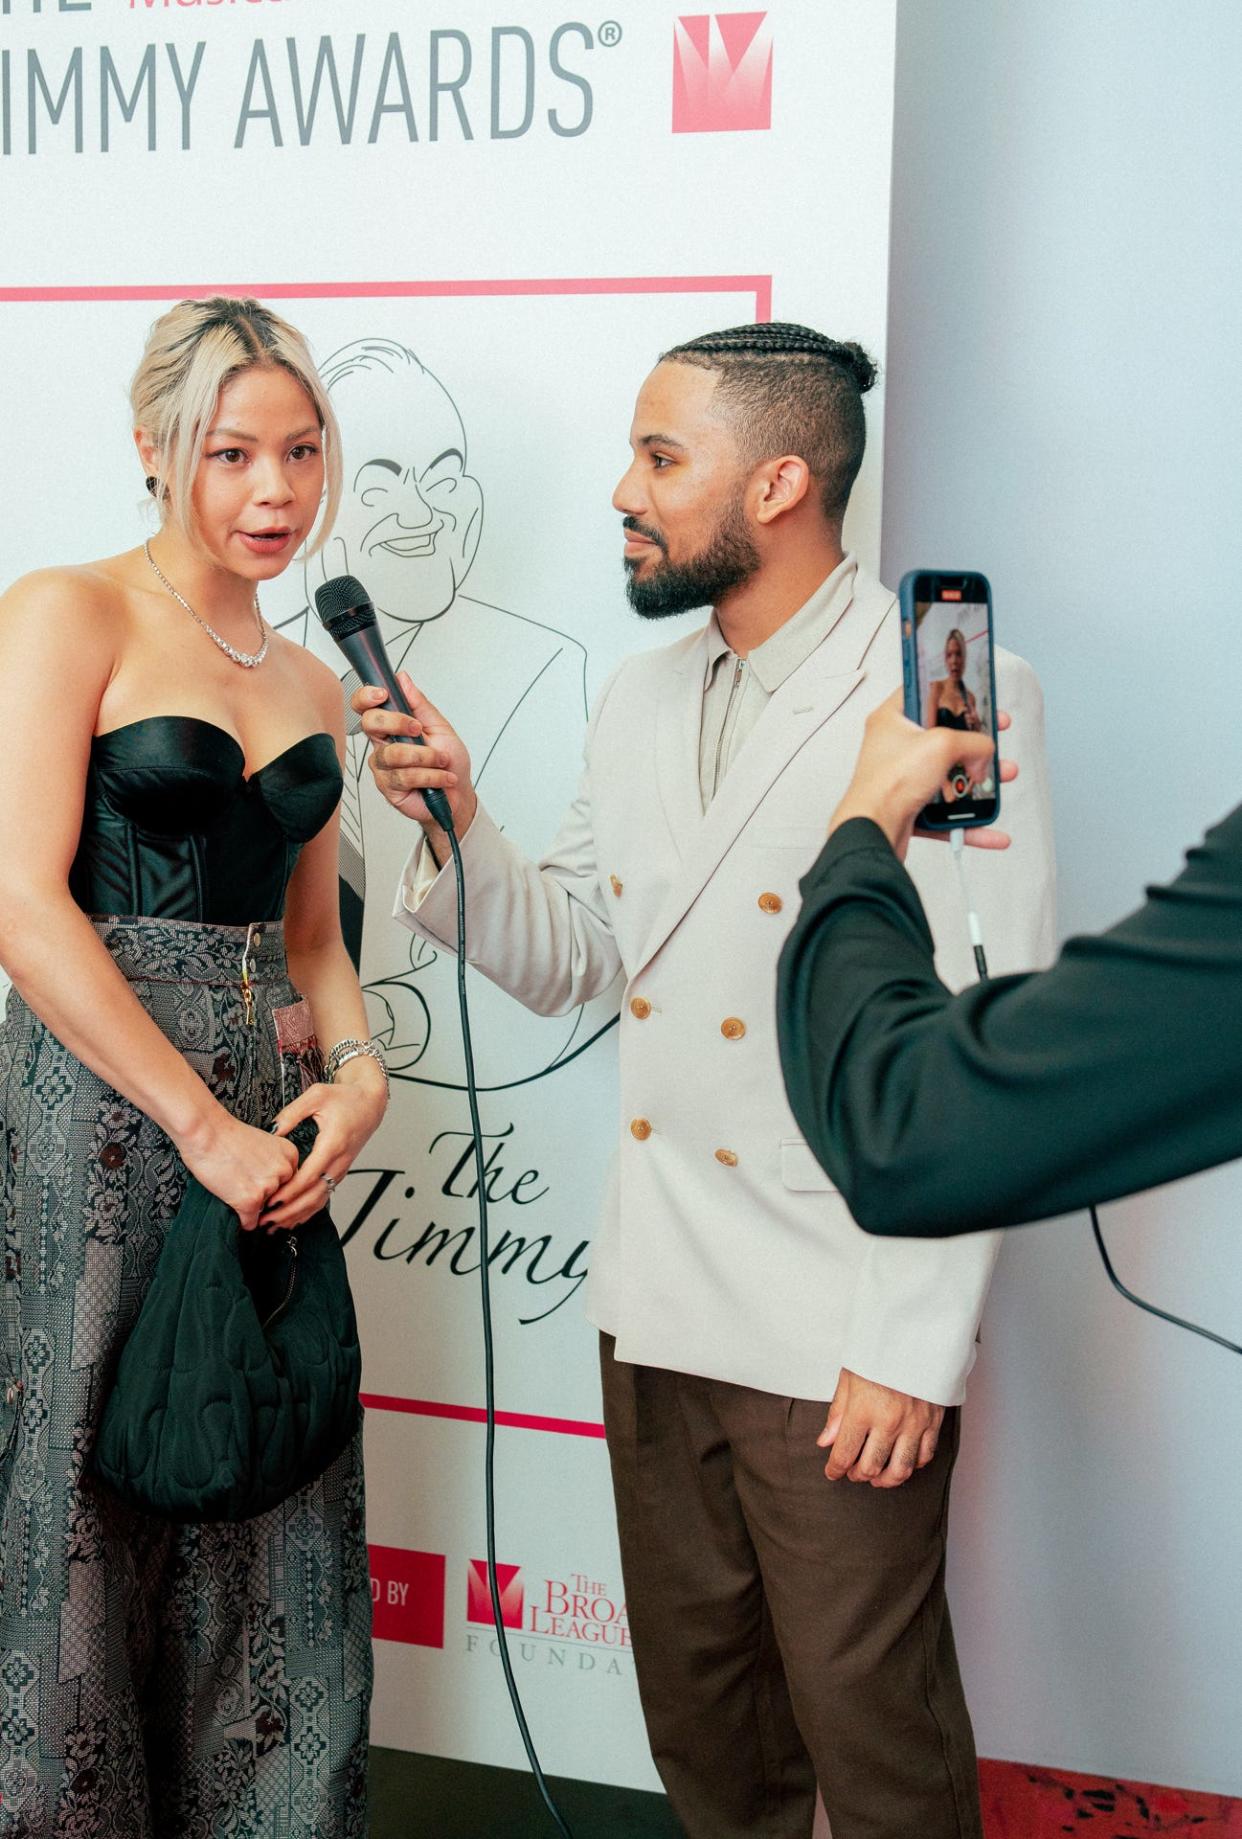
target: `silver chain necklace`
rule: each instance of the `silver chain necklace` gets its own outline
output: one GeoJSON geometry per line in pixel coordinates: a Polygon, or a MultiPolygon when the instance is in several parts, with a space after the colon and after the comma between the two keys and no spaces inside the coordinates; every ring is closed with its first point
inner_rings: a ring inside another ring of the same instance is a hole
{"type": "Polygon", "coordinates": [[[270,635],[265,629],[259,605],[257,589],[254,596],[253,608],[261,644],[257,652],[246,653],[234,647],[195,611],[162,572],[152,556],[149,541],[143,542],[146,559],[164,588],[226,654],[233,662],[246,669],[253,669],[262,664],[268,652],[270,635]]]}

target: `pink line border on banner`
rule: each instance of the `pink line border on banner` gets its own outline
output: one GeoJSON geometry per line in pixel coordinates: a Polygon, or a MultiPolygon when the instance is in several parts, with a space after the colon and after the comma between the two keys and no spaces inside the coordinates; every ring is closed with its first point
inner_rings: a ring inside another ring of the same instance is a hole
{"type": "MultiPolygon", "coordinates": [[[[441,1402],[363,1393],[360,1400],[367,1409],[475,1423],[486,1423],[486,1413],[482,1407],[458,1405],[441,1402]]],[[[548,1433],[602,1439],[605,1435],[603,1423],[580,1420],[502,1411],[496,1411],[497,1426],[530,1430],[548,1433]]]]}
{"type": "Polygon", "coordinates": [[[396,281],[186,285],[154,284],[124,285],[0,286],[0,303],[103,302],[162,300],[245,294],[271,299],[320,298],[325,299],[541,296],[732,292],[754,293],[756,323],[771,320],[772,282],[771,275],[655,276],[651,277],[566,277],[424,281],[396,281]]]}

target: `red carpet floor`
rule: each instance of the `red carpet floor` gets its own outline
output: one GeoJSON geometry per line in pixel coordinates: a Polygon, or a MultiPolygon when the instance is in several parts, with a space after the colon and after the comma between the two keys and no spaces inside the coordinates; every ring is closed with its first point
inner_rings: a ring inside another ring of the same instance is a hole
{"type": "MultiPolygon", "coordinates": [[[[979,1766],[986,1839],[1059,1839],[1066,1834],[1083,1835],[1083,1839],[1133,1839],[1149,1835],[1242,1839],[1242,1800],[986,1760],[979,1766]]],[[[374,1748],[371,1753],[372,1839],[548,1839],[551,1824],[526,1773],[374,1748]]],[[[557,1778],[551,1786],[571,1826],[583,1839],[674,1839],[682,1832],[663,1795],[557,1778]]]]}
{"type": "Polygon", "coordinates": [[[1080,1833],[1087,1839],[1134,1839],[1148,1835],[1229,1835],[1242,1839],[1242,1800],[1231,1798],[992,1761],[982,1761],[979,1768],[986,1839],[1057,1839],[1061,1834],[1080,1833]]]}

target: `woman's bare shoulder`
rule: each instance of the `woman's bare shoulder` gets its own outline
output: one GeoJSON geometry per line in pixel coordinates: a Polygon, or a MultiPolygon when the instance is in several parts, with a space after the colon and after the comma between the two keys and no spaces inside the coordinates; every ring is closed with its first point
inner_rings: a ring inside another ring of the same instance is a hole
{"type": "Polygon", "coordinates": [[[303,693],[312,700],[319,714],[332,733],[343,732],[343,694],[341,681],[329,665],[318,658],[304,645],[275,632],[272,639],[291,671],[296,675],[303,693]]]}
{"type": "Polygon", "coordinates": [[[0,643],[16,643],[31,654],[44,657],[70,650],[80,663],[102,662],[115,656],[127,623],[128,605],[118,574],[109,563],[45,567],[20,577],[0,597],[0,643]]]}
{"type": "Polygon", "coordinates": [[[7,619],[48,616],[97,628],[102,614],[118,618],[125,612],[126,601],[118,565],[121,557],[96,563],[52,566],[39,569],[20,577],[0,595],[0,610],[7,619]]]}

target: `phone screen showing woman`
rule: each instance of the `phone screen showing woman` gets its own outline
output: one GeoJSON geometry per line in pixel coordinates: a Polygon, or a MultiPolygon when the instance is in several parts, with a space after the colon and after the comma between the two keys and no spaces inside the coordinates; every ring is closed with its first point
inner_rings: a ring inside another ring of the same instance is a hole
{"type": "MultiPolygon", "coordinates": [[[[925,727],[996,735],[992,622],[989,586],[984,576],[928,574],[918,576],[913,587],[914,649],[917,672],[919,718],[925,727]]],[[[938,828],[993,823],[1000,807],[994,759],[974,779],[963,761],[952,764],[939,799],[925,808],[923,822],[938,828]]]]}

